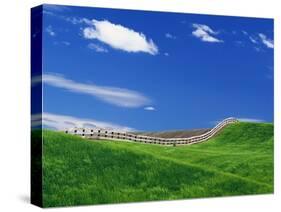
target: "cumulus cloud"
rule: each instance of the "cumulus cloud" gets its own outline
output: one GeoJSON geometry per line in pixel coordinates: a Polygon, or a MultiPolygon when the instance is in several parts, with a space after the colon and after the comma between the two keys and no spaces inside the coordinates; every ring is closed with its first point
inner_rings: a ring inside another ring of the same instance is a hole
{"type": "Polygon", "coordinates": [[[110,47],[128,52],[141,52],[148,53],[155,56],[158,52],[158,47],[154,43],[152,39],[147,39],[143,33],[137,32],[132,29],[125,27],[121,25],[112,23],[106,20],[99,21],[94,19],[91,22],[92,26],[83,29],[83,34],[84,38],[89,39],[96,39],[110,46],[110,47]]]}
{"type": "Polygon", "coordinates": [[[98,128],[114,130],[118,131],[127,132],[135,131],[135,129],[125,126],[124,126],[109,122],[99,121],[92,119],[88,119],[75,117],[71,116],[55,114],[51,113],[44,113],[42,114],[33,114],[31,117],[32,122],[31,122],[33,128],[42,126],[42,124],[44,128],[49,128],[57,130],[64,130],[70,128],[76,127],[81,128],[98,128]]]}
{"type": "Polygon", "coordinates": [[[109,51],[107,49],[97,44],[93,43],[89,43],[88,46],[88,48],[93,50],[97,52],[103,53],[107,53],[109,51]]]}
{"type": "Polygon", "coordinates": [[[51,25],[50,24],[47,28],[46,26],[46,32],[51,36],[55,36],[56,34],[53,29],[51,25]]]}
{"type": "Polygon", "coordinates": [[[272,40],[268,38],[267,37],[267,36],[261,33],[259,33],[259,36],[263,44],[268,48],[274,48],[274,45],[273,40],[272,40]]]}
{"type": "Polygon", "coordinates": [[[237,118],[239,121],[244,122],[257,122],[257,123],[261,122],[265,122],[265,120],[260,119],[246,118],[237,118]]]}
{"type": "Polygon", "coordinates": [[[210,28],[209,26],[201,24],[194,24],[192,25],[195,30],[192,33],[192,35],[198,38],[204,42],[223,42],[223,40],[221,40],[213,36],[218,34],[219,33],[215,31],[210,28]]]}
{"type": "Polygon", "coordinates": [[[154,107],[150,106],[146,107],[144,107],[144,110],[151,111],[155,111],[156,109],[154,107]]]}
{"type": "Polygon", "coordinates": [[[165,37],[171,39],[176,39],[176,36],[173,35],[169,33],[167,33],[166,32],[165,37]]]}
{"type": "MultiPolygon", "coordinates": [[[[124,107],[132,108],[141,107],[150,104],[151,100],[147,97],[139,92],[123,88],[106,86],[101,86],[94,84],[88,84],[72,81],[74,80],[67,79],[62,76],[53,74],[43,74],[43,83],[56,87],[68,90],[69,91],[84,94],[90,95],[99,99],[103,101],[117,106],[124,107]]],[[[40,81],[40,75],[31,80],[33,86],[40,81]]]]}

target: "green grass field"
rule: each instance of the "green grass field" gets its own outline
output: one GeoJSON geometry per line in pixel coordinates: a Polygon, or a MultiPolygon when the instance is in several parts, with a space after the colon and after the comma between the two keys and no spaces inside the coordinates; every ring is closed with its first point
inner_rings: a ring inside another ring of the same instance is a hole
{"type": "Polygon", "coordinates": [[[159,200],[168,200],[192,198],[273,193],[273,125],[262,123],[236,123],[227,127],[214,138],[206,142],[189,146],[167,147],[155,145],[114,141],[94,141],[67,134],[51,131],[43,131],[43,207],[129,202],[159,200]]]}

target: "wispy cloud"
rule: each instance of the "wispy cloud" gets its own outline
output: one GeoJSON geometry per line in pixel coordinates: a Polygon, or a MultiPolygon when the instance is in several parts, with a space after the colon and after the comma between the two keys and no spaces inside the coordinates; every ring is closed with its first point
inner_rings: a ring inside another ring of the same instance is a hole
{"type": "Polygon", "coordinates": [[[242,30],[242,33],[247,36],[248,36],[248,32],[244,30],[242,30]]]}
{"type": "Polygon", "coordinates": [[[239,121],[244,122],[257,122],[257,123],[261,122],[265,122],[266,121],[261,119],[247,118],[237,118],[239,121]]]}
{"type": "Polygon", "coordinates": [[[245,46],[244,42],[240,41],[242,40],[237,40],[233,42],[235,43],[235,45],[239,47],[244,47],[245,46]]]}
{"type": "MultiPolygon", "coordinates": [[[[266,122],[266,121],[261,119],[251,118],[244,117],[240,118],[234,117],[235,118],[239,121],[242,122],[253,122],[257,123],[266,122]]],[[[209,122],[210,124],[215,125],[219,124],[220,122],[224,120],[224,118],[219,120],[209,122]]]]}
{"type": "Polygon", "coordinates": [[[221,40],[213,36],[218,34],[220,34],[219,33],[211,29],[209,26],[201,24],[192,24],[193,28],[195,29],[192,33],[192,35],[198,38],[204,42],[223,42],[223,40],[221,40]]]}
{"type": "Polygon", "coordinates": [[[66,41],[62,41],[62,45],[63,44],[67,46],[71,45],[70,44],[70,42],[66,41]]]}
{"type": "Polygon", "coordinates": [[[60,16],[60,18],[74,25],[81,24],[83,24],[92,25],[92,21],[86,18],[74,17],[60,16]]]}
{"type": "Polygon", "coordinates": [[[49,128],[57,130],[64,130],[70,128],[76,127],[89,128],[98,128],[116,130],[120,131],[127,132],[135,131],[136,130],[130,127],[124,126],[109,122],[99,121],[98,120],[81,118],[71,116],[55,114],[51,113],[44,113],[42,114],[34,114],[31,116],[32,122],[32,127],[37,127],[42,125],[43,123],[43,127],[49,128]]]}
{"type": "Polygon", "coordinates": [[[54,31],[52,26],[50,24],[47,28],[46,26],[46,32],[51,36],[55,36],[56,34],[54,31]]]}
{"type": "Polygon", "coordinates": [[[164,55],[165,56],[169,56],[169,53],[165,52],[164,55]]]}
{"type": "Polygon", "coordinates": [[[81,24],[85,24],[90,25],[92,24],[91,20],[90,20],[86,18],[71,16],[66,16],[59,12],[70,10],[70,8],[68,7],[53,5],[44,5],[43,10],[43,14],[45,15],[52,16],[70,23],[74,25],[81,24]]]}
{"type": "MultiPolygon", "coordinates": [[[[43,83],[52,86],[68,90],[69,91],[84,94],[90,95],[110,104],[116,105],[116,106],[132,108],[141,107],[150,104],[151,100],[147,97],[139,92],[123,88],[106,86],[101,86],[94,84],[88,84],[72,81],[74,80],[67,79],[62,76],[53,74],[43,74],[43,83]]],[[[32,86],[40,81],[40,76],[33,78],[32,81],[32,86]]]]}
{"type": "Polygon", "coordinates": [[[165,37],[171,39],[176,39],[176,36],[173,35],[169,33],[167,33],[166,32],[165,37]]]}
{"type": "Polygon", "coordinates": [[[93,43],[89,43],[88,46],[88,48],[97,52],[102,53],[106,53],[109,51],[107,49],[97,44],[93,43]]]}
{"type": "Polygon", "coordinates": [[[256,52],[261,52],[263,50],[259,47],[255,46],[253,47],[256,52]]]}
{"type": "Polygon", "coordinates": [[[272,40],[268,38],[267,37],[265,34],[259,33],[259,36],[263,44],[268,48],[274,48],[274,45],[273,40],[272,40]]]}
{"type": "Polygon", "coordinates": [[[257,44],[258,43],[256,38],[255,38],[251,36],[249,36],[250,41],[255,44],[257,44]]]}
{"type": "Polygon", "coordinates": [[[251,35],[249,35],[251,34],[246,31],[242,30],[242,32],[253,44],[257,44],[258,42],[257,38],[255,37],[257,36],[251,35]]]}
{"type": "Polygon", "coordinates": [[[151,111],[155,111],[156,109],[154,107],[150,106],[146,107],[144,107],[144,110],[151,111]]]}
{"type": "Polygon", "coordinates": [[[66,41],[60,41],[57,40],[53,41],[54,46],[55,45],[58,45],[63,46],[61,45],[65,46],[69,46],[72,44],[70,42],[66,41]]]}
{"type": "Polygon", "coordinates": [[[108,21],[109,20],[104,20],[100,21],[93,19],[91,23],[92,26],[84,28],[83,31],[84,38],[89,39],[96,39],[110,46],[110,47],[128,52],[141,52],[148,53],[155,56],[158,52],[158,47],[154,43],[152,39],[147,39],[143,33],[137,32],[132,29],[123,26],[119,24],[115,24],[108,21]]]}
{"type": "MultiPolygon", "coordinates": [[[[263,52],[264,50],[264,48],[262,47],[273,48],[274,48],[274,43],[272,39],[268,38],[265,34],[261,33],[250,33],[246,31],[242,30],[240,34],[242,34],[249,39],[249,40],[253,46],[253,49],[258,52],[263,52]]],[[[235,44],[242,44],[242,41],[235,41],[235,44]]],[[[243,43],[243,47],[245,45],[244,41],[243,43]]]]}

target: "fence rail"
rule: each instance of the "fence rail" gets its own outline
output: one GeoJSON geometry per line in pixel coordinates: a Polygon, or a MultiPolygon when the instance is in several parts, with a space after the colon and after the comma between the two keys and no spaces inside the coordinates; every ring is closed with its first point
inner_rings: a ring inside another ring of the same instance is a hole
{"type": "Polygon", "coordinates": [[[211,138],[227,125],[238,122],[237,119],[231,117],[223,120],[219,123],[213,128],[209,131],[203,134],[195,136],[184,138],[164,138],[132,134],[132,133],[113,131],[112,130],[98,129],[75,128],[63,131],[68,134],[78,135],[84,138],[95,139],[100,139],[113,140],[135,142],[151,144],[155,144],[171,146],[182,145],[188,145],[202,142],[207,140],[211,138]]]}

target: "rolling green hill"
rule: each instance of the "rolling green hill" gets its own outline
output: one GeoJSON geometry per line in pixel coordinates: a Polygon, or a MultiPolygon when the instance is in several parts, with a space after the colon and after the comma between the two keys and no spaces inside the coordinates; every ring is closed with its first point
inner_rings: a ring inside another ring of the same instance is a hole
{"type": "Polygon", "coordinates": [[[273,193],[273,125],[262,123],[236,123],[227,127],[215,137],[206,142],[188,146],[168,147],[157,145],[135,143],[115,141],[96,141],[84,139],[79,137],[58,132],[43,130],[43,207],[129,202],[155,200],[166,200],[205,197],[256,194],[273,193]]]}

